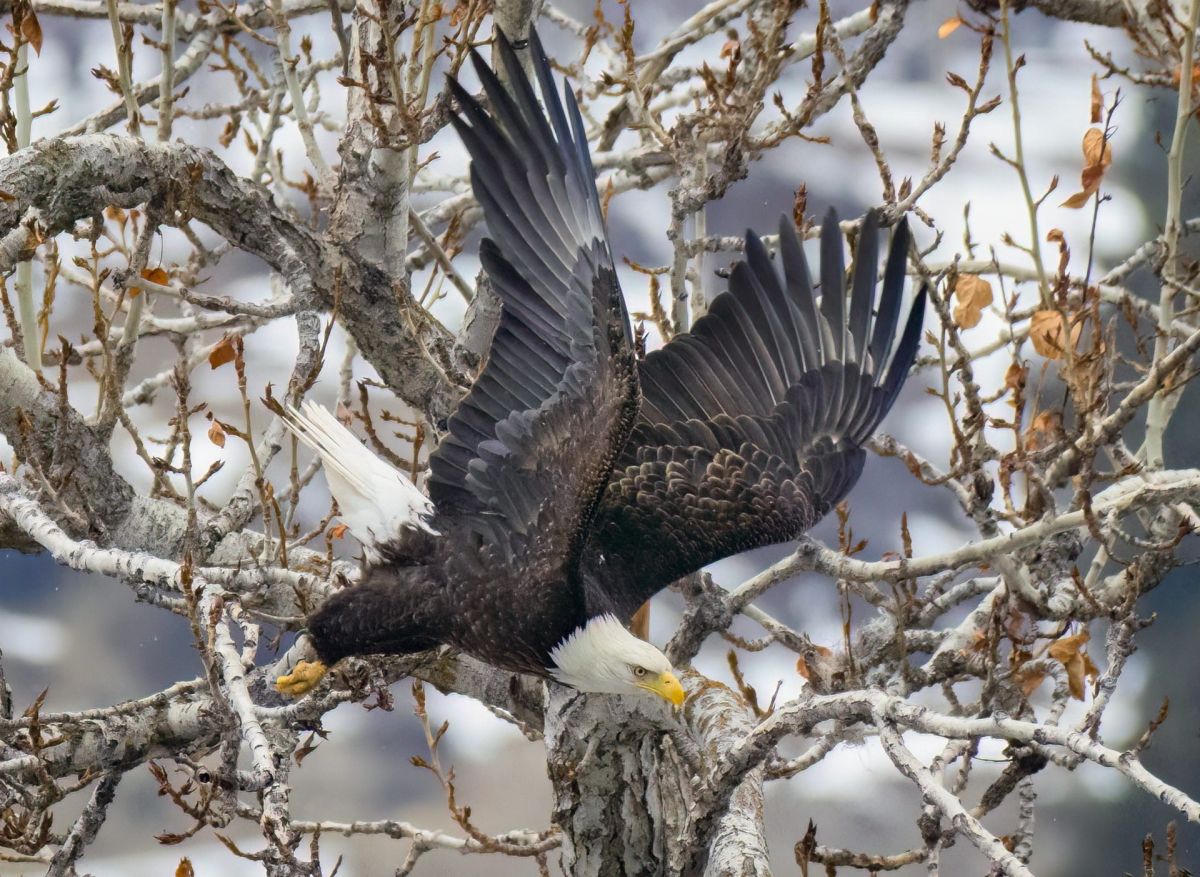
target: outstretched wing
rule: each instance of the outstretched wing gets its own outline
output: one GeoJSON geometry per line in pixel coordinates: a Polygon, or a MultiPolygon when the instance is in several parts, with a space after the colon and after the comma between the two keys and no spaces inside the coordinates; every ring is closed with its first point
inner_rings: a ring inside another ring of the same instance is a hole
{"type": "Polygon", "coordinates": [[[590,587],[591,611],[612,610],[625,617],[665,585],[716,560],[762,545],[793,539],[813,525],[846,495],[861,473],[865,455],[862,447],[893,403],[916,356],[924,310],[925,290],[916,297],[893,356],[892,349],[900,313],[909,235],[903,221],[893,237],[877,304],[878,225],[871,213],[862,226],[849,297],[846,290],[841,237],[836,216],[831,210],[822,228],[820,300],[815,296],[799,236],[789,218],[780,223],[781,278],[757,235],[747,232],[745,259],[734,267],[728,288],[691,330],[645,358],[640,368],[643,399],[639,420],[613,472],[594,525],[585,568],[608,567],[603,588],[590,587]]]}
{"type": "Polygon", "coordinates": [[[449,421],[449,431],[431,457],[430,491],[444,532],[453,533],[458,560],[487,566],[505,562],[515,577],[543,581],[571,570],[614,462],[633,425],[638,405],[637,376],[628,320],[609,249],[582,121],[571,90],[564,84],[564,102],[556,96],[549,65],[536,33],[530,31],[530,43],[545,114],[508,40],[497,34],[500,59],[510,91],[474,52],[471,57],[488,99],[489,112],[452,79],[449,83],[463,114],[451,120],[470,153],[472,187],[482,206],[491,236],[481,244],[481,261],[503,305],[484,370],[449,421]]]}

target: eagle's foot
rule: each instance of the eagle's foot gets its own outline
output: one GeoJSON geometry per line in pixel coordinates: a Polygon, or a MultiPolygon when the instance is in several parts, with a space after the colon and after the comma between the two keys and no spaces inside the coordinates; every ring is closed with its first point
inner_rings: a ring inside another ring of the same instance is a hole
{"type": "Polygon", "coordinates": [[[275,682],[275,687],[278,692],[288,697],[300,697],[313,689],[325,675],[328,669],[322,661],[300,661],[293,669],[290,674],[278,677],[275,682]]]}

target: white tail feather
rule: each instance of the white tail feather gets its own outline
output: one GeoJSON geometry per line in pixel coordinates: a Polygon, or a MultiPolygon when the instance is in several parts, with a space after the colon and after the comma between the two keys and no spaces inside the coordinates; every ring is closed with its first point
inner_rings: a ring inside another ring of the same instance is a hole
{"type": "Polygon", "coordinates": [[[290,408],[285,413],[284,422],[299,439],[318,454],[322,462],[330,490],[337,501],[342,518],[353,534],[364,546],[370,559],[378,558],[378,547],[398,537],[403,528],[418,529],[437,535],[428,523],[434,513],[434,507],[427,497],[402,473],[376,455],[329,411],[307,399],[300,409],[290,408]]]}

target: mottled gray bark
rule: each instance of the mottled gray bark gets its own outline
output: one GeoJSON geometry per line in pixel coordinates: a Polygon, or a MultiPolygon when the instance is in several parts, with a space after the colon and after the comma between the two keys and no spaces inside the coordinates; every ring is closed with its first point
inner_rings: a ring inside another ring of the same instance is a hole
{"type": "MultiPolygon", "coordinates": [[[[1133,2],[1129,0],[1014,0],[1008,5],[1011,10],[1019,12],[1031,7],[1049,16],[1065,20],[1114,27],[1123,27],[1131,18],[1131,11],[1136,15],[1137,10],[1146,6],[1144,0],[1133,2]]],[[[980,11],[999,12],[1001,4],[999,0],[967,0],[969,6],[980,11]]]]}
{"type": "Polygon", "coordinates": [[[720,805],[700,808],[697,793],[718,769],[729,750],[756,725],[745,700],[725,686],[691,672],[684,677],[690,693],[682,711],[674,714],[664,703],[609,696],[584,697],[559,685],[548,687],[545,734],[548,770],[555,792],[554,820],[563,833],[562,855],[568,873],[582,877],[677,874],[717,877],[765,877],[770,871],[764,830],[763,779],[761,768],[747,772],[720,805]]]}
{"type": "MultiPolygon", "coordinates": [[[[213,721],[214,704],[203,679],[182,682],[154,695],[107,708],[68,714],[46,713],[40,717],[45,738],[61,737],[64,742],[40,753],[40,763],[52,777],[61,778],[93,772],[128,770],[152,759],[207,752],[219,743],[223,729],[213,721]]],[[[530,732],[541,732],[541,684],[498,672],[467,657],[448,655],[444,657],[423,656],[384,663],[383,678],[391,682],[408,677],[419,678],[442,690],[473,697],[514,717],[530,732]]],[[[297,706],[284,703],[271,687],[280,665],[271,663],[252,675],[248,687],[258,702],[289,708],[292,721],[299,727],[314,721],[339,701],[314,701],[297,706]]],[[[39,760],[31,757],[21,762],[6,763],[0,773],[33,775],[39,760]]]]}
{"type": "Polygon", "coordinates": [[[667,730],[678,725],[665,703],[628,703],[613,696],[582,697],[566,687],[551,686],[548,691],[545,734],[548,773],[554,788],[553,820],[563,832],[562,859],[568,873],[580,877],[609,877],[674,873],[682,860],[680,828],[686,823],[689,774],[667,730]]]}

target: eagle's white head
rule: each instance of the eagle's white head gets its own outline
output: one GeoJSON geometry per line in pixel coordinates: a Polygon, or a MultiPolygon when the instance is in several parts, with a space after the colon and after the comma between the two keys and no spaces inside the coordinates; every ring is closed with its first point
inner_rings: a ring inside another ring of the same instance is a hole
{"type": "Polygon", "coordinates": [[[655,646],[634,636],[611,613],[591,619],[563,640],[550,654],[554,665],[550,670],[556,680],[584,692],[621,694],[652,693],[679,707],[684,701],[686,694],[666,656],[655,646]]]}

